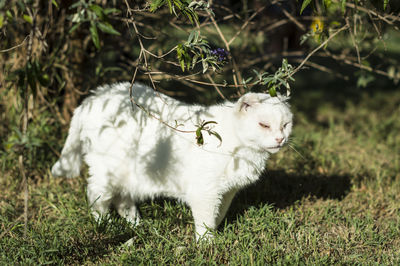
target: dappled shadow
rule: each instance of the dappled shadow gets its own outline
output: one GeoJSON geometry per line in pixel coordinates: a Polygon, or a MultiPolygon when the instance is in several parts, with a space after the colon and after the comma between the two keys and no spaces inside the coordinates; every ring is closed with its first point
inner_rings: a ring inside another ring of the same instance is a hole
{"type": "MultiPolygon", "coordinates": [[[[178,102],[140,84],[135,85],[132,92],[133,102],[130,101],[129,92],[129,82],[120,84],[106,85],[98,88],[88,97],[81,104],[78,118],[84,121],[79,137],[82,144],[78,147],[86,156],[84,161],[89,162],[89,167],[97,167],[93,165],[104,165],[104,161],[109,169],[104,168],[103,173],[95,172],[99,175],[103,174],[116,178],[127,173],[141,172],[146,174],[156,183],[165,183],[168,177],[174,174],[178,162],[173,154],[177,140],[183,136],[187,138],[194,136],[186,137],[185,133],[181,133],[170,128],[179,126],[179,130],[186,132],[195,132],[196,126],[205,117],[213,119],[213,115],[209,113],[207,108],[202,106],[193,106],[189,109],[185,103],[178,102]],[[168,123],[169,127],[164,125],[168,123]]],[[[70,158],[69,152],[63,151],[63,158],[70,158]]],[[[64,159],[68,166],[74,164],[64,159]]],[[[74,149],[72,154],[78,153],[74,149]]]]}
{"type": "Polygon", "coordinates": [[[347,195],[351,187],[350,177],[345,175],[306,175],[291,173],[287,173],[282,170],[277,171],[267,171],[260,179],[260,181],[239,192],[234,199],[227,215],[227,220],[232,220],[236,219],[237,215],[241,215],[245,210],[252,206],[257,206],[266,204],[270,204],[277,208],[285,208],[292,205],[303,198],[308,196],[317,198],[328,199],[340,199],[347,195]]]}

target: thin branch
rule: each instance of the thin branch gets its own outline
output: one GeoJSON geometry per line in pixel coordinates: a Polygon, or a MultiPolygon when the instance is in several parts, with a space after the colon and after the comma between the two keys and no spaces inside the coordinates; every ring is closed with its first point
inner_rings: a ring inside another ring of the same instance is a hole
{"type": "Polygon", "coordinates": [[[310,57],[323,47],[338,34],[344,30],[346,30],[349,26],[346,24],[331,35],[330,35],[328,39],[327,39],[311,52],[307,55],[305,59],[301,62],[299,66],[297,66],[294,70],[288,77],[289,78],[291,77],[300,70],[303,66],[309,59],[310,57]]]}
{"type": "MultiPolygon", "coordinates": [[[[284,8],[282,8],[282,11],[286,17],[296,25],[300,30],[305,31],[306,31],[306,27],[302,24],[293,16],[284,8]]],[[[279,6],[281,6],[280,3],[279,6]]]]}
{"type": "Polygon", "coordinates": [[[268,6],[266,5],[259,9],[249,17],[241,27],[236,33],[229,41],[227,44],[230,45],[240,34],[247,26],[251,20],[261,12],[268,6]]]}
{"type": "MultiPolygon", "coordinates": [[[[221,39],[224,43],[226,48],[229,53],[229,57],[233,67],[232,69],[233,79],[235,85],[239,85],[238,80],[242,80],[240,72],[238,68],[235,60],[232,55],[230,51],[230,46],[222,32],[219,27],[217,23],[212,15],[209,11],[207,11],[210,19],[212,20],[213,24],[217,31],[221,39]]],[[[245,91],[241,91],[242,94],[245,91]]]]}
{"type": "Polygon", "coordinates": [[[27,236],[27,232],[28,216],[28,205],[29,195],[28,186],[28,182],[23,162],[23,155],[19,155],[19,166],[21,175],[23,179],[22,181],[24,190],[24,214],[23,212],[24,220],[24,238],[28,237],[27,236]]]}
{"type": "Polygon", "coordinates": [[[30,35],[27,35],[21,43],[17,45],[7,49],[1,50],[0,49],[0,53],[5,53],[11,51],[20,47],[24,45],[27,39],[30,38],[30,35]]]}
{"type": "MultiPolygon", "coordinates": [[[[395,21],[400,21],[400,17],[398,14],[397,16],[388,14],[382,14],[378,12],[361,6],[346,2],[346,6],[350,8],[359,10],[377,17],[382,20],[388,24],[393,25],[395,21]],[[391,21],[389,20],[390,18],[391,20],[391,21]]],[[[335,2],[339,2],[336,0],[335,0],[335,2]]],[[[397,28],[396,25],[395,28],[397,28]]]]}
{"type": "MultiPolygon", "coordinates": [[[[19,156],[19,166],[21,174],[23,180],[24,196],[24,238],[28,237],[27,236],[28,224],[28,204],[29,198],[28,181],[26,173],[26,170],[24,166],[24,154],[27,148],[24,148],[19,156]]],[[[33,7],[34,11],[33,13],[31,9],[28,4],[24,1],[25,6],[27,7],[27,11],[29,15],[32,19],[32,25],[30,31],[26,56],[26,63],[29,64],[31,60],[32,52],[32,45],[36,30],[37,17],[39,2],[39,0],[36,0],[33,7]]],[[[26,137],[27,133],[28,125],[28,114],[29,110],[28,106],[29,102],[29,87],[27,82],[25,85],[23,114],[22,131],[23,136],[26,137]]]]}
{"type": "MultiPolygon", "coordinates": [[[[337,77],[347,81],[350,78],[347,76],[345,76],[337,72],[322,65],[316,63],[314,62],[308,61],[304,64],[307,65],[323,72],[325,72],[337,76],[337,77]]],[[[302,60],[297,59],[293,60],[300,63],[302,60]]]]}
{"type": "Polygon", "coordinates": [[[226,100],[226,98],[222,93],[218,87],[215,83],[210,74],[208,73],[207,72],[206,76],[210,81],[213,85],[213,86],[217,92],[221,97],[222,99],[226,100]]]}
{"type": "Polygon", "coordinates": [[[359,49],[358,44],[356,42],[355,37],[351,29],[351,28],[348,17],[347,16],[345,20],[346,22],[347,27],[348,25],[348,30],[354,47],[355,47],[357,55],[358,62],[361,66],[361,62],[359,49]]]}
{"type": "Polygon", "coordinates": [[[371,67],[365,65],[359,64],[348,59],[337,55],[332,54],[327,51],[325,51],[325,54],[330,57],[336,60],[344,63],[361,69],[366,70],[370,72],[373,72],[380,75],[390,78],[393,78],[386,72],[381,70],[377,70],[371,67]]]}

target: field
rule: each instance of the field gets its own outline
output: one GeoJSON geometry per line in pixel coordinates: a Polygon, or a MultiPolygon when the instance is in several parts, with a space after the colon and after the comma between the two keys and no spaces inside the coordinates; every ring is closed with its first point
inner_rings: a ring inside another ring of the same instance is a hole
{"type": "MultiPolygon", "coordinates": [[[[27,234],[24,239],[24,193],[15,152],[7,149],[7,140],[2,140],[0,194],[0,264],[130,264],[228,264],[237,265],[288,264],[379,264],[400,265],[400,91],[396,89],[365,90],[349,88],[342,90],[331,88],[295,89],[291,101],[295,118],[294,130],[291,143],[295,150],[288,147],[272,157],[268,164],[268,169],[258,183],[244,190],[236,196],[227,216],[218,230],[212,243],[195,243],[193,221],[188,207],[171,199],[162,199],[141,204],[142,221],[134,230],[115,214],[110,221],[97,224],[91,217],[85,195],[86,174],[76,179],[54,179],[49,174],[49,168],[57,158],[56,151],[60,151],[66,134],[66,128],[61,129],[53,115],[45,112],[30,125],[37,128],[36,133],[40,147],[32,160],[31,169],[35,174],[29,180],[29,201],[27,234]],[[133,244],[129,248],[122,244],[133,237],[133,244]]],[[[0,132],[5,136],[5,127],[0,126],[0,132]]],[[[5,92],[1,97],[10,97],[5,92]]]]}

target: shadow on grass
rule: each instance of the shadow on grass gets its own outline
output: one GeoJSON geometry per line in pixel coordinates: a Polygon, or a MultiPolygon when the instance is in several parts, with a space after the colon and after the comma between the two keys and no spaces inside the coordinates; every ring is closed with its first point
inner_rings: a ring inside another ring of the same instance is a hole
{"type": "Polygon", "coordinates": [[[83,264],[89,261],[94,262],[103,258],[107,256],[112,253],[112,247],[117,247],[119,246],[131,238],[132,233],[124,233],[120,234],[115,234],[107,237],[101,236],[94,236],[93,238],[89,238],[85,240],[79,239],[74,239],[70,241],[64,251],[57,255],[64,260],[66,264],[83,264]]]}
{"type": "Polygon", "coordinates": [[[278,171],[269,171],[262,176],[258,182],[239,192],[234,199],[226,218],[230,222],[236,219],[237,215],[241,215],[244,211],[253,206],[258,206],[266,204],[270,204],[279,209],[282,209],[292,205],[303,198],[308,196],[317,198],[328,199],[341,199],[349,193],[351,187],[350,176],[332,175],[328,176],[324,175],[311,175],[291,174],[279,169],[278,171]]]}

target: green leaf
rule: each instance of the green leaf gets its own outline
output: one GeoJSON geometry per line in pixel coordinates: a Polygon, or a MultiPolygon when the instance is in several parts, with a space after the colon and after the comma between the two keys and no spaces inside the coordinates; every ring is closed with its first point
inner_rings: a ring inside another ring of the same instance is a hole
{"type": "Polygon", "coordinates": [[[277,95],[277,93],[275,87],[274,86],[269,89],[269,93],[271,97],[276,97],[277,95]]]}
{"type": "Polygon", "coordinates": [[[38,80],[41,85],[45,87],[49,86],[50,84],[50,79],[48,75],[49,74],[44,73],[43,74],[38,76],[38,80]]]}
{"type": "Polygon", "coordinates": [[[55,6],[57,7],[55,8],[59,8],[59,6],[56,0],[52,0],[52,4],[55,6]]]}
{"type": "Polygon", "coordinates": [[[253,77],[249,77],[248,79],[244,80],[243,79],[243,84],[246,84],[252,81],[253,77]]]}
{"type": "Polygon", "coordinates": [[[372,74],[368,73],[362,72],[358,78],[357,83],[357,87],[367,88],[368,84],[375,80],[375,78],[372,74]]]}
{"type": "Polygon", "coordinates": [[[116,14],[122,13],[120,12],[122,11],[116,8],[105,8],[107,9],[103,9],[103,13],[106,15],[113,13],[116,14]]]}
{"type": "Polygon", "coordinates": [[[184,60],[179,60],[182,71],[183,73],[185,70],[185,64],[184,60]]]}
{"type": "Polygon", "coordinates": [[[203,127],[207,125],[208,124],[219,124],[215,121],[207,121],[203,123],[202,126],[203,127]]]}
{"type": "Polygon", "coordinates": [[[198,145],[201,146],[204,144],[204,139],[202,135],[200,137],[196,138],[197,142],[198,145]]]}
{"type": "Polygon", "coordinates": [[[304,0],[301,7],[300,14],[302,14],[302,13],[307,6],[311,3],[311,0],[304,0]]]}
{"type": "Polygon", "coordinates": [[[179,44],[177,47],[176,51],[177,53],[178,60],[180,64],[182,71],[183,73],[185,70],[185,64],[184,55],[185,51],[182,44],[179,44]]]}
{"type": "Polygon", "coordinates": [[[195,31],[191,31],[187,41],[189,43],[191,43],[194,37],[195,31]]]}
{"type": "Polygon", "coordinates": [[[93,5],[90,5],[89,9],[93,11],[97,16],[97,17],[102,18],[104,17],[103,12],[103,8],[100,6],[96,4],[91,4],[93,5]]]}
{"type": "Polygon", "coordinates": [[[187,52],[186,54],[185,52],[185,56],[186,66],[189,71],[190,68],[192,59],[187,52]]]}
{"type": "Polygon", "coordinates": [[[200,34],[199,31],[195,31],[195,34],[194,43],[198,43],[200,34]]]}
{"type": "Polygon", "coordinates": [[[325,6],[325,8],[329,8],[331,4],[332,0],[324,0],[323,2],[325,6]]]}
{"type": "Polygon", "coordinates": [[[208,69],[208,62],[207,64],[206,60],[203,59],[202,61],[203,73],[204,74],[208,69]]]}
{"type": "Polygon", "coordinates": [[[384,0],[383,9],[384,10],[386,10],[386,8],[389,2],[389,0],[384,0]]]}
{"type": "Polygon", "coordinates": [[[204,140],[201,130],[204,128],[202,127],[198,127],[198,129],[196,131],[196,140],[198,145],[200,146],[204,144],[204,140]]]}
{"type": "Polygon", "coordinates": [[[4,20],[4,15],[2,14],[0,14],[0,30],[3,26],[4,20]]]}
{"type": "Polygon", "coordinates": [[[204,128],[200,126],[200,127],[197,128],[196,133],[196,137],[200,137],[202,135],[201,130],[204,128]]]}
{"type": "Polygon", "coordinates": [[[209,131],[210,136],[211,135],[213,135],[220,141],[220,145],[222,143],[222,139],[220,135],[216,132],[214,131],[209,131]]]}
{"type": "Polygon", "coordinates": [[[155,0],[151,2],[150,7],[150,12],[154,12],[159,8],[165,4],[165,0],[155,0]]]}
{"type": "Polygon", "coordinates": [[[341,3],[342,14],[343,13],[345,13],[346,1],[347,0],[342,0],[341,3]]]}
{"type": "Polygon", "coordinates": [[[199,57],[198,55],[195,55],[192,60],[192,66],[194,67],[196,64],[199,57]]]}
{"type": "Polygon", "coordinates": [[[97,49],[100,49],[100,42],[98,34],[97,28],[94,22],[92,21],[90,28],[90,32],[91,34],[92,40],[97,49]]]}
{"type": "Polygon", "coordinates": [[[69,7],[70,10],[75,9],[83,5],[85,7],[87,7],[87,3],[83,2],[83,3],[80,1],[78,1],[74,3],[70,6],[69,7]]]}
{"type": "Polygon", "coordinates": [[[68,34],[70,34],[78,28],[81,24],[82,23],[78,23],[74,25],[73,25],[69,31],[68,34]]]}
{"type": "Polygon", "coordinates": [[[171,15],[174,11],[175,14],[175,11],[173,9],[172,4],[170,0],[166,0],[168,4],[171,15]]]}
{"type": "Polygon", "coordinates": [[[8,11],[7,9],[6,14],[9,20],[12,20],[13,19],[13,15],[9,9],[8,11]]]}
{"type": "Polygon", "coordinates": [[[26,14],[24,14],[23,17],[23,19],[27,22],[32,25],[33,24],[33,20],[32,20],[31,16],[30,16],[26,14]]]}
{"type": "Polygon", "coordinates": [[[98,21],[97,23],[97,27],[103,32],[110,34],[116,35],[120,35],[120,34],[117,30],[116,31],[110,23],[106,22],[102,22],[98,21]]]}

